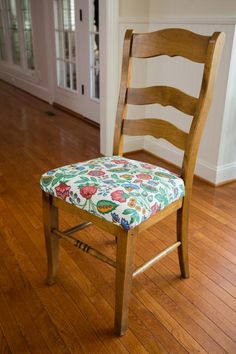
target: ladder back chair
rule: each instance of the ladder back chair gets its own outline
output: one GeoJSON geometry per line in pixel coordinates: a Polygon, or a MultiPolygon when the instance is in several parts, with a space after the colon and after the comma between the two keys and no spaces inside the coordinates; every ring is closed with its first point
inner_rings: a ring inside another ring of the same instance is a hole
{"type": "Polygon", "coordinates": [[[115,299],[115,333],[122,336],[128,328],[128,311],[132,279],[144,271],[173,250],[177,249],[182,278],[189,278],[188,249],[188,231],[189,205],[196,158],[201,136],[210,106],[217,70],[224,41],[224,33],[215,32],[212,36],[204,36],[182,29],[165,29],[149,33],[136,33],[127,29],[124,40],[122,70],[114,139],[114,157],[103,157],[58,168],[47,172],[41,178],[41,187],[43,191],[43,203],[44,225],[48,265],[47,283],[51,285],[56,281],[58,266],[59,242],[60,238],[66,239],[82,250],[109,264],[116,269],[115,299]],[[132,58],[148,58],[162,55],[179,56],[204,65],[202,80],[199,97],[194,97],[176,88],[167,86],[155,86],[143,88],[130,88],[132,58]],[[163,138],[184,151],[181,175],[177,176],[169,171],[160,167],[123,157],[123,135],[150,135],[156,138],[163,138]],[[134,269],[135,246],[137,235],[141,232],[174,212],[177,212],[177,238],[175,243],[138,268],[134,269]],[[165,106],[171,106],[193,117],[189,133],[184,132],[171,123],[157,118],[127,119],[127,105],[144,105],[156,103],[165,106]],[[92,224],[91,223],[115,236],[117,242],[116,249],[116,260],[111,259],[97,250],[81,241],[72,234],[92,224]],[[74,213],[85,222],[64,231],[59,230],[58,221],[58,209],[74,213]]]}

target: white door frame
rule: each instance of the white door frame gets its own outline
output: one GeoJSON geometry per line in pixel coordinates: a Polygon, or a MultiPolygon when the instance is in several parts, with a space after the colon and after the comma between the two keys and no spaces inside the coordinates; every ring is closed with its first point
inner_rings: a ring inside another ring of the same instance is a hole
{"type": "Polygon", "coordinates": [[[106,25],[101,27],[101,32],[100,34],[102,43],[100,51],[100,76],[100,121],[100,152],[105,155],[112,155],[112,147],[113,143],[114,127],[116,111],[118,95],[119,73],[119,54],[118,50],[119,46],[119,1],[115,0],[100,0],[100,23],[104,23],[106,25]]]}

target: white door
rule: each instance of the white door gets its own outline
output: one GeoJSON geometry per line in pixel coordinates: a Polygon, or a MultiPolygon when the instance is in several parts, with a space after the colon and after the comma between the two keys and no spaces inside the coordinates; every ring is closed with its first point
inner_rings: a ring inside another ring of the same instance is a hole
{"type": "Polygon", "coordinates": [[[54,71],[54,102],[80,114],[98,123],[99,123],[99,98],[100,94],[99,89],[99,77],[100,79],[99,66],[99,0],[53,0],[53,9],[52,9],[54,21],[53,29],[54,45],[53,51],[54,71]]]}

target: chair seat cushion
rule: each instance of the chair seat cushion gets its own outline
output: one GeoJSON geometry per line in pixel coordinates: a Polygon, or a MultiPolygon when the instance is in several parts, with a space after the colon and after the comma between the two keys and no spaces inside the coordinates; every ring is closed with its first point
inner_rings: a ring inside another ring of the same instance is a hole
{"type": "Polygon", "coordinates": [[[163,168],[158,167],[154,165],[117,156],[111,157],[103,157],[62,167],[49,171],[42,175],[40,183],[42,190],[50,194],[89,212],[99,217],[119,225],[126,230],[133,228],[141,223],[176,200],[184,196],[184,181],[176,175],[163,168]]]}

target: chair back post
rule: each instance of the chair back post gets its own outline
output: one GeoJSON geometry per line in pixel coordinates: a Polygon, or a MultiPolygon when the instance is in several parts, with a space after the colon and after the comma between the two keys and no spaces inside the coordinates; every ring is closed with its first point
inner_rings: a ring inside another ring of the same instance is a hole
{"type": "Polygon", "coordinates": [[[182,167],[182,174],[181,176],[185,182],[185,187],[186,199],[191,193],[192,185],[197,155],[203,130],[206,122],[212,100],[215,83],[225,38],[225,33],[215,32],[209,39],[209,44],[207,50],[206,59],[204,67],[203,78],[201,87],[197,106],[188,135],[187,144],[184,154],[183,162],[182,167]]]}
{"type": "Polygon", "coordinates": [[[114,137],[113,150],[113,155],[118,155],[123,156],[123,137],[122,133],[123,123],[123,119],[125,119],[127,112],[127,106],[126,102],[127,88],[129,84],[131,75],[131,54],[133,34],[133,30],[127,30],[125,34],[124,42],[123,47],[122,68],[120,86],[119,96],[116,116],[115,127],[114,137]]]}

